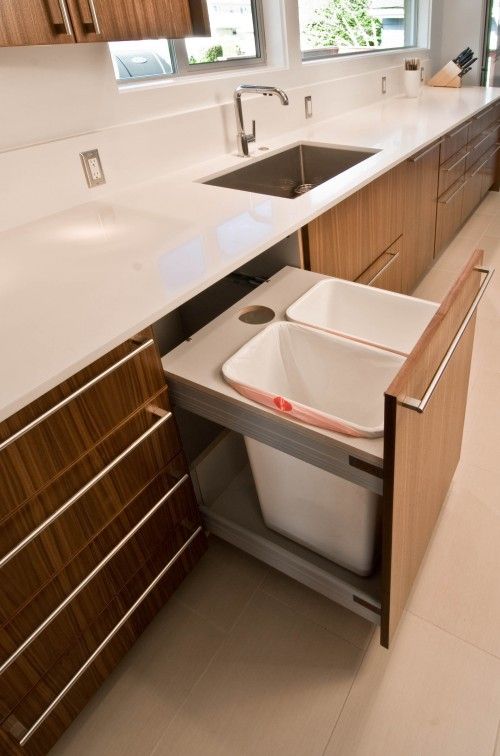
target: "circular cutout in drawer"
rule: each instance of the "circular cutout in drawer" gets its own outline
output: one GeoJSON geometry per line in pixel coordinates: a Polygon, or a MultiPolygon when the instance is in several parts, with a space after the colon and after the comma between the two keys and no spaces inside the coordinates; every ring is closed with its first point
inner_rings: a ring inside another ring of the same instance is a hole
{"type": "Polygon", "coordinates": [[[239,321],[249,324],[258,325],[267,323],[273,320],[275,316],[275,312],[271,309],[265,306],[254,305],[243,308],[238,314],[239,321]]]}

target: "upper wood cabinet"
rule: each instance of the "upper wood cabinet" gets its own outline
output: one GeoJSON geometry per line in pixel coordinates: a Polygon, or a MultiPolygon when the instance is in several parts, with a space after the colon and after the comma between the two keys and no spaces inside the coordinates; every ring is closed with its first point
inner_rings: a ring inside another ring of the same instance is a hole
{"type": "Polygon", "coordinates": [[[207,9],[205,0],[66,0],[74,26],[75,35],[78,42],[84,42],[132,40],[164,37],[173,39],[197,35],[202,36],[210,34],[207,9]]]}
{"type": "Polygon", "coordinates": [[[70,43],[75,41],[68,11],[62,0],[1,0],[0,5],[0,46],[36,45],[70,43]]]}
{"type": "Polygon", "coordinates": [[[159,38],[178,38],[211,35],[206,0],[1,0],[0,5],[0,46],[36,45],[75,42],[97,42],[159,38]]]}

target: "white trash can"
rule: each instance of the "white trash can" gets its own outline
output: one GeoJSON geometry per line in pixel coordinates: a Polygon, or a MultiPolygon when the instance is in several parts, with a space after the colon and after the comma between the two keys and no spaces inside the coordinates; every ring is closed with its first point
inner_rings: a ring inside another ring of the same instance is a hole
{"type": "Polygon", "coordinates": [[[381,497],[366,489],[255,440],[245,436],[246,446],[265,523],[269,528],[278,532],[359,575],[366,576],[373,572],[381,497]]]}

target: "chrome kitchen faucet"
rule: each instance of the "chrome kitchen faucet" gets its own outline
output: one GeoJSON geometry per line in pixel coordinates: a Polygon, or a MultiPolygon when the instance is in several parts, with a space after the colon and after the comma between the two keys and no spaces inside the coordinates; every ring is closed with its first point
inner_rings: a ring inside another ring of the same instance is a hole
{"type": "Polygon", "coordinates": [[[234,92],[234,100],[237,128],[237,132],[238,154],[243,157],[249,156],[248,144],[256,140],[256,131],[255,120],[252,121],[252,132],[247,135],[244,124],[241,95],[246,92],[270,96],[275,95],[279,97],[282,105],[286,106],[290,103],[288,97],[284,91],[280,88],[272,86],[263,86],[247,84],[237,86],[234,92]]]}

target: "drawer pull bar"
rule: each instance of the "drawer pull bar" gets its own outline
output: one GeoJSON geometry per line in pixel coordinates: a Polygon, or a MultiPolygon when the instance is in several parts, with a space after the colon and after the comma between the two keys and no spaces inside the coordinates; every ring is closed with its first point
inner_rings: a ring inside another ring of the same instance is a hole
{"type": "Polygon", "coordinates": [[[11,559],[48,527],[62,514],[73,505],[86,493],[121,462],[125,458],[162,425],[172,417],[172,413],[168,412],[165,416],[161,418],[115,458],[95,476],[89,481],[27,536],[21,541],[9,552],[0,559],[0,569],[4,567],[11,559]]]}
{"type": "Polygon", "coordinates": [[[388,261],[374,276],[369,282],[368,285],[369,286],[373,285],[379,277],[381,277],[384,272],[392,265],[399,256],[399,252],[393,254],[389,253],[391,257],[388,261]]]}
{"type": "Polygon", "coordinates": [[[443,143],[444,139],[441,139],[441,140],[433,144],[428,148],[422,152],[420,153],[415,157],[409,159],[410,162],[415,163],[419,162],[419,161],[435,148],[439,146],[443,143]]]}
{"type": "Polygon", "coordinates": [[[450,196],[445,200],[439,200],[440,204],[448,205],[454,198],[459,192],[463,190],[467,182],[464,180],[460,186],[455,190],[451,196],[450,196]]]}
{"type": "Polygon", "coordinates": [[[464,155],[459,158],[450,166],[446,168],[442,166],[442,170],[445,172],[450,172],[453,170],[463,161],[470,155],[470,151],[467,151],[464,155]]]}
{"type": "Polygon", "coordinates": [[[32,736],[39,728],[74,685],[91,665],[107,645],[120,630],[134,612],[147,597],[197,536],[203,531],[200,525],[186,542],[154,579],[105,638],[88,658],[85,662],[59,693],[49,706],[34,723],[19,742],[22,748],[32,736]]]}
{"type": "Polygon", "coordinates": [[[474,315],[483,296],[490,283],[495,271],[494,268],[475,267],[474,270],[487,274],[457,333],[446,353],[424,395],[421,400],[413,398],[407,398],[402,402],[402,406],[420,413],[424,412],[429,401],[433,394],[465,332],[470,321],[474,315]]]}
{"type": "Polygon", "coordinates": [[[6,670],[70,603],[93,579],[132,538],[142,527],[189,478],[188,473],[184,475],[147,513],[127,534],[96,566],[85,578],[53,611],[38,627],[16,650],[0,667],[0,674],[3,674],[6,670]]]}
{"type": "Polygon", "coordinates": [[[475,177],[484,166],[493,158],[500,148],[500,146],[497,146],[495,150],[487,157],[471,175],[471,178],[475,177]]]}
{"type": "Polygon", "coordinates": [[[469,126],[470,122],[466,122],[468,123],[463,124],[455,130],[446,135],[445,139],[451,139],[453,138],[460,133],[466,128],[469,126]]]}
{"type": "Polygon", "coordinates": [[[489,131],[479,142],[472,146],[471,152],[473,152],[479,148],[482,144],[490,138],[493,132],[489,131]]]}
{"type": "Polygon", "coordinates": [[[106,369],[68,396],[35,419],[0,443],[0,452],[44,421],[99,382],[117,369],[140,353],[154,344],[154,339],[149,339],[131,352],[106,369]]]}

